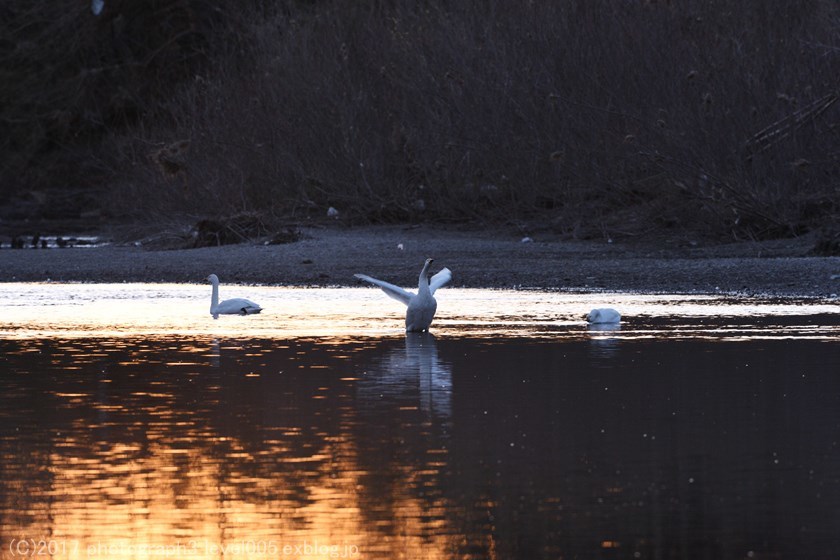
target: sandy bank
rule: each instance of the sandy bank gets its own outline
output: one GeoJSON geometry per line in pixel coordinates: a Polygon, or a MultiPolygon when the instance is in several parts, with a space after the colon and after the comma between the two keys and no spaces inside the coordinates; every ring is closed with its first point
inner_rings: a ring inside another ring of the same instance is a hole
{"type": "Polygon", "coordinates": [[[532,242],[523,243],[520,236],[506,232],[457,231],[423,227],[380,226],[357,228],[316,228],[303,230],[306,238],[294,243],[279,245],[247,244],[198,249],[154,250],[132,245],[113,245],[96,248],[0,250],[0,281],[124,282],[200,282],[213,271],[226,283],[240,282],[300,286],[355,285],[354,273],[361,272],[407,286],[414,285],[424,257],[435,257],[435,270],[447,265],[454,273],[453,286],[505,288],[515,287],[555,289],[694,293],[740,292],[757,295],[827,297],[840,292],[840,257],[807,257],[810,246],[806,240],[769,243],[743,243],[710,247],[566,241],[536,235],[532,242]]]}

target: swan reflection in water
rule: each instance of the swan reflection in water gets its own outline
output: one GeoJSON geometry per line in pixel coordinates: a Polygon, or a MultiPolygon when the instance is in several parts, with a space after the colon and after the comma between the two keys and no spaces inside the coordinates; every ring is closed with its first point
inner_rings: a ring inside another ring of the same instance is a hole
{"type": "Polygon", "coordinates": [[[451,416],[452,382],[451,368],[439,359],[434,335],[427,332],[407,332],[405,338],[405,348],[396,348],[380,360],[377,366],[370,369],[358,385],[358,397],[365,407],[378,408],[380,403],[386,406],[398,403],[403,407],[417,407],[427,419],[447,419],[451,416]]]}
{"type": "Polygon", "coordinates": [[[221,363],[221,356],[220,343],[219,339],[214,338],[211,342],[210,350],[209,355],[209,365],[213,368],[219,368],[221,363]]]}
{"type": "Polygon", "coordinates": [[[587,328],[592,356],[598,358],[606,360],[614,359],[617,356],[620,344],[620,339],[618,335],[621,328],[621,323],[588,323],[587,328]]]}

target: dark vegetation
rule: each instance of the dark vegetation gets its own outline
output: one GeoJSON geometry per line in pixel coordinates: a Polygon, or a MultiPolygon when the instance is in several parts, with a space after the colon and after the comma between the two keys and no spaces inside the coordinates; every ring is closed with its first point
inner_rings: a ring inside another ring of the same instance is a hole
{"type": "Polygon", "coordinates": [[[259,214],[259,224],[277,219],[324,219],[331,206],[346,223],[429,222],[529,225],[579,237],[683,235],[710,239],[779,238],[822,230],[829,239],[840,229],[840,18],[836,0],[734,2],[727,0],[575,0],[534,2],[278,0],[107,0],[99,17],[83,2],[8,0],[0,8],[0,184],[6,219],[66,218],[104,222],[180,218],[226,223],[230,216],[259,214]]]}

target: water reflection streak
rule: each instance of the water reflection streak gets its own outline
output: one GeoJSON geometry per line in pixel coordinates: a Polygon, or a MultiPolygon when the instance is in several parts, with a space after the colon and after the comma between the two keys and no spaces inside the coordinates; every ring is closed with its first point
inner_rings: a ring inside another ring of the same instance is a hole
{"type": "Polygon", "coordinates": [[[15,558],[14,538],[63,543],[54,558],[189,556],[199,558],[351,557],[388,558],[588,557],[655,558],[831,557],[840,553],[840,446],[839,313],[827,302],[739,302],[730,306],[717,299],[441,290],[439,318],[431,333],[402,333],[402,316],[380,316],[382,301],[363,290],[299,290],[254,288],[267,314],[214,322],[207,312],[205,287],[62,287],[26,285],[29,300],[45,303],[47,312],[14,305],[0,325],[0,559],[15,558]],[[626,320],[611,330],[589,329],[581,317],[596,302],[620,308],[626,320]]]}

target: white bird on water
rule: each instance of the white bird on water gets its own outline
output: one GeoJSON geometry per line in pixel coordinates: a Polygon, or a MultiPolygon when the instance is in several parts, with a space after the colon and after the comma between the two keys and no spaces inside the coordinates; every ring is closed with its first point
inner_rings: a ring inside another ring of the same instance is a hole
{"type": "Polygon", "coordinates": [[[245,298],[235,298],[226,300],[219,302],[219,279],[215,274],[211,274],[205,279],[212,284],[212,292],[210,312],[214,319],[218,319],[219,314],[233,314],[244,315],[261,313],[262,309],[259,305],[245,298]]]}
{"type": "Polygon", "coordinates": [[[589,324],[616,324],[621,322],[621,315],[617,310],[610,308],[596,308],[589,312],[586,318],[589,324]]]}
{"type": "Polygon", "coordinates": [[[437,289],[449,282],[453,276],[449,268],[444,268],[429,279],[429,269],[434,259],[428,258],[425,262],[419,277],[417,294],[412,293],[390,283],[362,274],[355,274],[354,277],[364,280],[380,287],[388,296],[401,302],[407,306],[406,317],[406,332],[420,332],[427,331],[435,315],[437,303],[433,295],[437,289]]]}

